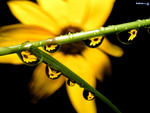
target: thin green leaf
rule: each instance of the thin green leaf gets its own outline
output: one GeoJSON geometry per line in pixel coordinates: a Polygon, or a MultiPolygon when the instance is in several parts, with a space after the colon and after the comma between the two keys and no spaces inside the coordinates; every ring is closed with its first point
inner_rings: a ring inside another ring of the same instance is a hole
{"type": "Polygon", "coordinates": [[[80,77],[76,74],[73,72],[68,68],[54,58],[49,55],[46,53],[42,51],[36,47],[35,46],[31,46],[29,50],[29,51],[33,54],[39,59],[43,59],[43,63],[44,62],[52,67],[57,69],[62,72],[63,75],[68,78],[75,81],[77,84],[89,91],[93,93],[94,93],[94,95],[101,99],[104,102],[117,113],[121,113],[119,109],[113,104],[104,96],[90,85],[80,77]]]}

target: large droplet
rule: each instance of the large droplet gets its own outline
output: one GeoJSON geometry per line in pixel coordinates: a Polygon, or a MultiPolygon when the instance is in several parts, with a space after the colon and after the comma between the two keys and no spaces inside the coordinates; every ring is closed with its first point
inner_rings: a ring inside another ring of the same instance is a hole
{"type": "Polygon", "coordinates": [[[30,52],[28,51],[20,51],[22,52],[18,52],[17,54],[22,61],[27,65],[30,66],[34,66],[38,64],[43,60],[41,58],[40,61],[37,57],[30,52]]]}
{"type": "Polygon", "coordinates": [[[46,69],[45,69],[47,77],[51,79],[56,79],[60,77],[61,76],[61,72],[54,68],[47,66],[46,65],[46,69]]]}
{"type": "Polygon", "coordinates": [[[83,40],[84,44],[89,47],[91,48],[95,48],[99,46],[100,46],[104,39],[104,36],[100,36],[102,37],[96,37],[85,40],[83,40]]]}
{"type": "Polygon", "coordinates": [[[68,79],[67,82],[68,85],[72,87],[73,86],[75,85],[75,81],[73,80],[68,79]]]}
{"type": "Polygon", "coordinates": [[[43,47],[45,51],[50,52],[48,53],[53,53],[59,50],[60,46],[61,45],[58,45],[54,44],[56,45],[50,44],[52,45],[47,45],[43,47]]]}
{"type": "Polygon", "coordinates": [[[86,100],[90,101],[94,99],[95,97],[93,93],[89,91],[85,90],[83,92],[83,96],[86,100]]]}
{"type": "Polygon", "coordinates": [[[134,42],[137,36],[138,31],[135,29],[131,29],[133,30],[125,31],[115,34],[117,35],[117,38],[121,43],[126,44],[130,44],[134,42]]]}

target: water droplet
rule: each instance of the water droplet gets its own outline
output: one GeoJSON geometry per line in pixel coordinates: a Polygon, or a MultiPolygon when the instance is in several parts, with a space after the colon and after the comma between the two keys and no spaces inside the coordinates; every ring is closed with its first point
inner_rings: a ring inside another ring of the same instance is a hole
{"type": "Polygon", "coordinates": [[[42,59],[39,60],[37,57],[30,52],[28,51],[20,51],[22,52],[18,52],[17,54],[22,61],[27,65],[30,66],[34,66],[40,63],[41,61],[42,63],[42,59]]]}
{"type": "Polygon", "coordinates": [[[137,37],[137,35],[138,31],[136,29],[132,29],[132,30],[120,32],[121,33],[117,33],[117,38],[121,43],[126,44],[130,44],[134,42],[136,37],[137,37]]]}
{"type": "Polygon", "coordinates": [[[116,27],[113,29],[116,31],[119,29],[116,27]]]}
{"type": "Polygon", "coordinates": [[[90,101],[94,99],[95,97],[93,93],[89,91],[85,90],[83,92],[83,96],[86,100],[90,101]]]}
{"type": "Polygon", "coordinates": [[[141,26],[139,23],[138,27],[140,28],[141,26]]]}
{"type": "Polygon", "coordinates": [[[101,28],[98,30],[103,31],[106,29],[104,27],[99,27],[101,28]]]}
{"type": "Polygon", "coordinates": [[[100,36],[102,37],[96,37],[85,40],[83,40],[84,44],[89,47],[91,48],[95,48],[99,46],[100,46],[104,39],[104,36],[100,36]]]}
{"type": "Polygon", "coordinates": [[[79,83],[79,85],[82,89],[84,86],[84,84],[83,83],[79,83]]]}
{"type": "Polygon", "coordinates": [[[47,66],[46,65],[45,71],[48,78],[52,79],[56,79],[60,77],[61,76],[61,72],[54,68],[47,66]]]}
{"type": "Polygon", "coordinates": [[[146,28],[148,29],[147,30],[148,34],[150,34],[150,26],[146,28]]]}
{"type": "Polygon", "coordinates": [[[43,47],[45,51],[50,52],[48,53],[53,53],[59,50],[60,46],[61,45],[52,44],[51,45],[47,45],[43,47]]]}
{"type": "Polygon", "coordinates": [[[73,38],[73,36],[71,32],[68,33],[69,38],[73,38]]]}
{"type": "Polygon", "coordinates": [[[139,19],[136,21],[140,22],[143,21],[139,19]]]}
{"type": "Polygon", "coordinates": [[[68,79],[67,82],[68,85],[72,87],[73,86],[75,85],[75,81],[73,80],[68,79]]]}

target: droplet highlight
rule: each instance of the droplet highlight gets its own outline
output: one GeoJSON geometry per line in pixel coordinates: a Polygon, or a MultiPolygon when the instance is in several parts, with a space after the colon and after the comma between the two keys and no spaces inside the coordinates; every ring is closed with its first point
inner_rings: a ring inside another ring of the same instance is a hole
{"type": "Polygon", "coordinates": [[[68,79],[67,82],[68,85],[72,87],[75,85],[75,81],[73,80],[68,79]]]}
{"type": "Polygon", "coordinates": [[[126,44],[132,44],[135,40],[137,36],[138,32],[136,29],[131,29],[133,30],[125,31],[115,34],[117,35],[117,38],[121,43],[126,44]]]}
{"type": "Polygon", "coordinates": [[[46,65],[45,71],[48,78],[52,79],[56,79],[60,77],[62,73],[58,70],[54,68],[47,66],[46,65]]]}
{"type": "Polygon", "coordinates": [[[37,57],[30,52],[28,51],[20,51],[22,52],[18,52],[17,54],[19,57],[24,63],[25,64],[29,66],[34,66],[40,63],[41,61],[42,63],[42,59],[39,60],[37,57]]]}
{"type": "Polygon", "coordinates": [[[50,52],[48,53],[53,53],[59,50],[60,49],[60,45],[52,44],[48,45],[47,45],[43,47],[45,51],[50,52]]]}
{"type": "Polygon", "coordinates": [[[91,48],[95,48],[101,45],[104,39],[104,36],[100,36],[102,37],[96,37],[85,40],[83,40],[84,44],[89,47],[91,48]]]}
{"type": "Polygon", "coordinates": [[[83,92],[83,96],[86,100],[90,101],[94,99],[95,97],[95,96],[92,92],[85,90],[83,92]]]}

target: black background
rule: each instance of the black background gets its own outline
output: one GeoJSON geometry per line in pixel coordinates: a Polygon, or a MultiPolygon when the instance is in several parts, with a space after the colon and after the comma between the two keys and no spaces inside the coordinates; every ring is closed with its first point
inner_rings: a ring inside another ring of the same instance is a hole
{"type": "MultiPolygon", "coordinates": [[[[116,58],[109,56],[111,60],[112,66],[113,71],[111,76],[104,79],[103,83],[97,82],[97,89],[103,94],[124,113],[128,113],[143,112],[149,112],[148,104],[149,94],[149,66],[150,60],[149,49],[150,35],[143,31],[139,31],[137,41],[130,45],[124,45],[119,42],[114,36],[110,36],[107,38],[117,45],[123,48],[124,52],[124,56],[120,58],[116,58]]],[[[30,97],[28,89],[28,83],[30,80],[33,71],[35,67],[30,67],[23,65],[18,65],[0,64],[0,79],[1,83],[0,88],[0,108],[3,108],[3,110],[20,111],[20,112],[27,111],[34,111],[36,112],[40,110],[50,112],[75,112],[69,100],[68,96],[66,92],[65,85],[58,90],[55,94],[48,98],[43,100],[36,104],[32,104],[30,101],[30,97]]],[[[149,2],[147,1],[125,1],[120,0],[115,2],[114,8],[109,18],[104,26],[119,24],[127,22],[134,21],[138,19],[145,19],[150,17],[150,6],[142,5],[136,5],[136,2],[149,2]]],[[[7,6],[6,1],[8,0],[0,0],[0,26],[8,25],[10,24],[19,23],[19,21],[12,15],[7,6]]],[[[103,113],[113,113],[113,111],[106,105],[98,99],[96,99],[98,110],[98,112],[103,113]]]]}

